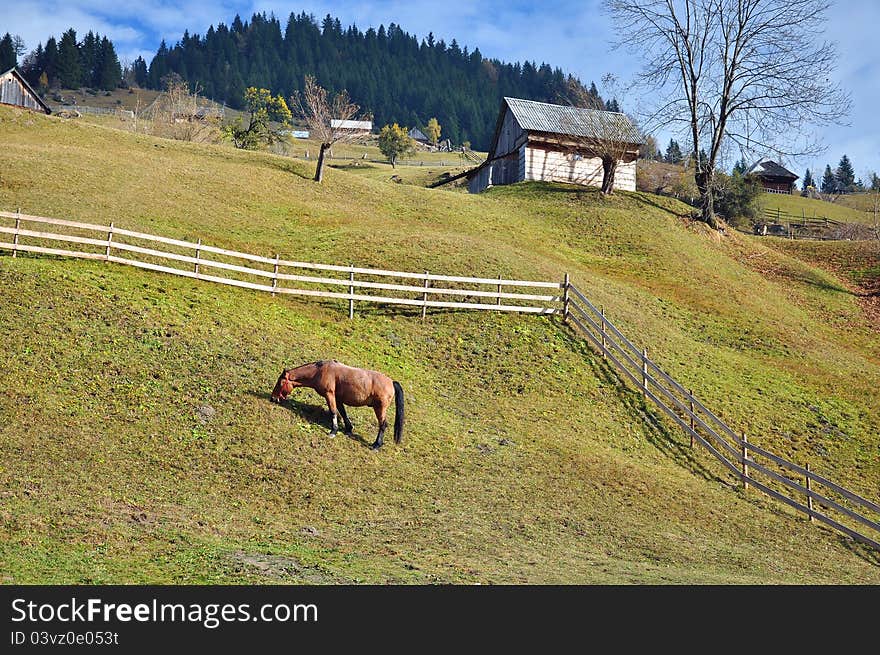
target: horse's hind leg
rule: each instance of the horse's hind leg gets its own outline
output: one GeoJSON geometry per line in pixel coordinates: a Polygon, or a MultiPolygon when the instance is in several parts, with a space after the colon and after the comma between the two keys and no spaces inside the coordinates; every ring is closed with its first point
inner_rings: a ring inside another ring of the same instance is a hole
{"type": "Polygon", "coordinates": [[[347,415],[347,413],[343,403],[339,402],[338,405],[339,412],[343,419],[344,423],[344,432],[347,436],[351,437],[353,432],[353,426],[347,415]]]}
{"type": "Polygon", "coordinates": [[[372,446],[372,449],[376,450],[382,447],[384,434],[387,427],[387,421],[386,417],[387,411],[387,405],[375,405],[374,409],[379,426],[379,431],[376,440],[372,446]]]}

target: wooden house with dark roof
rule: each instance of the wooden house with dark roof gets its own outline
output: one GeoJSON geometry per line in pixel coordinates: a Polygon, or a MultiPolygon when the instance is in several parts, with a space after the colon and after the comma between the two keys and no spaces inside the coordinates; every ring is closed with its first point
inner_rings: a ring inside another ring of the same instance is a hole
{"type": "Polygon", "coordinates": [[[767,158],[762,158],[746,171],[746,175],[751,175],[758,179],[763,189],[767,192],[785,194],[791,194],[794,188],[795,183],[799,176],[784,167],[778,163],[767,158]]]}
{"type": "Polygon", "coordinates": [[[414,127],[409,130],[408,135],[409,137],[419,143],[424,144],[428,144],[429,140],[427,136],[419,129],[414,127]]]}
{"type": "Polygon", "coordinates": [[[556,181],[601,187],[603,172],[601,157],[589,147],[590,141],[599,142],[612,136],[626,145],[623,157],[619,159],[615,174],[615,189],[636,190],[636,162],[642,139],[640,133],[625,114],[600,110],[580,108],[505,97],[496,123],[496,128],[486,161],[466,174],[470,193],[478,193],[491,186],[509,184],[526,180],[556,181]]]}
{"type": "Polygon", "coordinates": [[[48,106],[33,89],[21,74],[15,66],[0,75],[0,104],[15,106],[51,114],[51,110],[48,106]]]}

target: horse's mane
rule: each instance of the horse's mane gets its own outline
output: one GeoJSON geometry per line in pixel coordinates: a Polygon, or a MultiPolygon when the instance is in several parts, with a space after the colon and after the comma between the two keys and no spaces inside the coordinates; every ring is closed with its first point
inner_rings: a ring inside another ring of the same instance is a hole
{"type": "Polygon", "coordinates": [[[317,361],[300,365],[288,370],[295,371],[302,368],[310,366],[314,366],[318,368],[323,366],[326,360],[319,360],[317,361]]]}

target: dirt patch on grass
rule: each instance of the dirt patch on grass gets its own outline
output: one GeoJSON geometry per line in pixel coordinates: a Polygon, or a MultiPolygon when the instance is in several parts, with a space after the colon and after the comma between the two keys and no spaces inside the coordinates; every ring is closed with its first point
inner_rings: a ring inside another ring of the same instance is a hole
{"type": "Polygon", "coordinates": [[[229,558],[234,565],[250,575],[270,580],[292,584],[341,584],[350,583],[350,581],[341,579],[312,567],[307,566],[292,557],[260,553],[250,553],[237,551],[230,554],[229,558]]]}

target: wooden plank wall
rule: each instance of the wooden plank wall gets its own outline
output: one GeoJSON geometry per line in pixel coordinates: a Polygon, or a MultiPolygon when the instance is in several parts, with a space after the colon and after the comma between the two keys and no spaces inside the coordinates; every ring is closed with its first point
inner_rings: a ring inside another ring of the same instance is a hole
{"type": "Polygon", "coordinates": [[[43,112],[43,108],[26,87],[10,71],[0,78],[0,104],[4,104],[22,107],[33,110],[43,112]]]}

